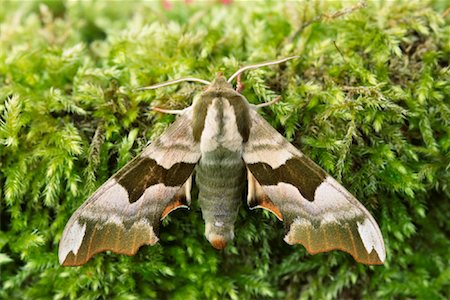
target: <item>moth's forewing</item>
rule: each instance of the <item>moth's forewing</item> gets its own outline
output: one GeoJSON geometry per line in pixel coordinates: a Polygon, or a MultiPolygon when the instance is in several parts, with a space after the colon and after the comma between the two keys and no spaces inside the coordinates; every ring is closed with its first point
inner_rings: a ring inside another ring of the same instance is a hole
{"type": "Polygon", "coordinates": [[[132,255],[136,253],[140,246],[147,244],[153,245],[158,241],[157,232],[161,219],[174,209],[188,204],[184,199],[186,192],[182,187],[192,174],[195,166],[200,157],[199,144],[193,140],[191,125],[192,119],[192,111],[187,111],[174,122],[161,137],[151,144],[137,157],[125,166],[96,191],[72,216],[65,228],[59,246],[59,259],[61,264],[71,266],[84,264],[96,253],[108,250],[118,253],[132,255]]]}

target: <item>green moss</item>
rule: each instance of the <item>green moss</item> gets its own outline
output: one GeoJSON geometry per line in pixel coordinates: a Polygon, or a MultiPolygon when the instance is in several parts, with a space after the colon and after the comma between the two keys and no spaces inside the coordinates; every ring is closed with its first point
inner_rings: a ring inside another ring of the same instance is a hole
{"type": "Polygon", "coordinates": [[[0,13],[0,207],[1,211],[0,254],[0,298],[21,299],[57,298],[90,299],[97,298],[140,299],[144,298],[211,299],[285,298],[289,299],[386,298],[448,299],[450,287],[450,224],[450,86],[449,81],[450,33],[449,18],[445,1],[371,2],[352,11],[343,9],[358,6],[344,1],[233,3],[227,6],[214,2],[173,3],[173,9],[167,11],[157,2],[15,2],[4,1],[0,13]],[[57,246],[64,226],[71,214],[97,187],[141,150],[149,140],[160,134],[174,118],[149,111],[152,105],[170,108],[184,108],[203,87],[187,83],[147,92],[137,92],[135,88],[174,78],[192,76],[212,80],[220,70],[229,76],[242,65],[294,55],[302,57],[283,65],[248,72],[243,75],[245,97],[255,104],[282,95],[283,102],[263,110],[265,118],[296,145],[345,185],[374,215],[381,227],[387,247],[387,261],[384,266],[370,267],[356,264],[350,256],[336,251],[312,256],[301,246],[289,246],[283,242],[283,225],[266,212],[241,209],[236,226],[236,241],[222,253],[214,250],[203,236],[204,226],[196,200],[191,211],[177,211],[163,222],[159,245],[143,248],[133,257],[102,253],[83,267],[60,268],[57,258],[57,246]]]}

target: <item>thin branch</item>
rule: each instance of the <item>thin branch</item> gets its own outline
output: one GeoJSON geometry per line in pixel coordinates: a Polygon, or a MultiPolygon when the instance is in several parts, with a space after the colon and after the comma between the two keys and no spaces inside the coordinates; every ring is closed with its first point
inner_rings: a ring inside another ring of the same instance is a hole
{"type": "Polygon", "coordinates": [[[380,84],[373,86],[343,86],[340,88],[344,91],[350,92],[348,93],[351,95],[352,95],[356,93],[363,94],[370,94],[374,93],[375,94],[380,98],[385,98],[383,94],[378,90],[380,87],[384,85],[384,83],[380,83],[380,84]]]}
{"type": "Polygon", "coordinates": [[[288,41],[293,42],[297,37],[304,29],[312,24],[320,21],[324,19],[327,20],[335,19],[352,13],[357,10],[359,10],[366,7],[367,5],[366,1],[362,1],[350,7],[344,8],[340,10],[334,12],[321,14],[322,15],[317,16],[310,21],[306,22],[296,31],[294,33],[288,41]]]}
{"type": "Polygon", "coordinates": [[[450,7],[446,9],[446,10],[442,15],[444,18],[448,16],[450,13],[450,7]]]}
{"type": "Polygon", "coordinates": [[[333,43],[335,47],[338,51],[343,59],[346,64],[347,62],[343,54],[339,48],[336,43],[337,42],[333,40],[333,43]]]}

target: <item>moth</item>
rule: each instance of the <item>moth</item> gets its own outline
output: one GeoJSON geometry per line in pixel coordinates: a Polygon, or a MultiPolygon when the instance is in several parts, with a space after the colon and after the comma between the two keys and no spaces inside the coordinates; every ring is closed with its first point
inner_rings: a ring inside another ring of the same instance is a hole
{"type": "Polygon", "coordinates": [[[195,81],[209,85],[204,91],[195,97],[191,106],[182,110],[155,109],[162,112],[178,114],[176,121],[157,139],[144,149],[142,153],[122,168],[97,190],[72,216],[65,227],[59,246],[59,260],[62,265],[69,266],[83,265],[96,253],[108,250],[121,254],[134,255],[143,244],[154,245],[158,240],[157,234],[161,220],[174,210],[181,207],[189,207],[194,173],[199,192],[198,199],[205,224],[205,236],[214,248],[222,249],[234,238],[234,224],[246,188],[249,209],[260,208],[268,210],[284,223],[286,231],[284,239],[288,244],[302,244],[312,254],[338,249],[351,254],[357,262],[368,264],[382,264],[386,256],[383,238],[377,223],[365,207],[340,184],[290,143],[257,113],[257,109],[271,104],[277,100],[257,105],[250,104],[231,84],[232,80],[247,70],[284,62],[295,57],[248,66],[240,69],[228,79],[219,74],[213,82],[192,78],[185,78],[156,85],[144,89],[152,89],[183,81],[195,81]]]}

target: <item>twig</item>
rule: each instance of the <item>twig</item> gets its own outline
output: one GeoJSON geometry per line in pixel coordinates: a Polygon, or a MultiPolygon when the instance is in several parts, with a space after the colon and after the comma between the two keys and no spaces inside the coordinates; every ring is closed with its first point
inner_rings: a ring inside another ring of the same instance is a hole
{"type": "Polygon", "coordinates": [[[446,10],[442,15],[444,18],[448,16],[450,13],[450,7],[446,9],[446,10]]]}
{"type": "Polygon", "coordinates": [[[373,94],[377,95],[377,97],[381,99],[385,99],[384,95],[377,89],[384,85],[385,84],[381,83],[380,84],[373,86],[343,86],[342,85],[341,90],[348,92],[350,96],[352,96],[357,93],[362,94],[373,94]]]}
{"type": "Polygon", "coordinates": [[[340,10],[334,12],[321,14],[322,15],[317,16],[310,21],[306,22],[293,34],[289,40],[291,42],[296,39],[299,34],[307,27],[312,24],[320,21],[323,19],[329,20],[338,18],[342,16],[350,14],[357,10],[364,8],[368,5],[365,1],[362,1],[357,4],[350,7],[344,8],[340,10]]]}
{"type": "Polygon", "coordinates": [[[333,43],[335,47],[338,51],[343,59],[346,64],[347,62],[343,54],[339,48],[336,43],[337,42],[333,40],[333,43]]]}

